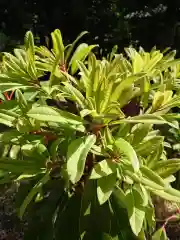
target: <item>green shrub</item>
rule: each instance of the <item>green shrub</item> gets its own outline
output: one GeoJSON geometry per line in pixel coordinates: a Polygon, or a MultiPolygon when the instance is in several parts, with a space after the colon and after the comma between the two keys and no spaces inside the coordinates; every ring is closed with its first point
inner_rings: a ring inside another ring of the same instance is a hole
{"type": "MultiPolygon", "coordinates": [[[[0,180],[2,184],[12,181],[20,186],[17,197],[18,213],[21,219],[25,212],[29,223],[25,239],[99,239],[144,239],[144,235],[151,236],[155,229],[155,218],[152,197],[156,194],[164,199],[180,203],[180,192],[170,186],[175,179],[173,175],[180,169],[180,159],[168,159],[165,149],[166,142],[156,126],[162,125],[180,129],[177,120],[179,114],[173,114],[171,109],[180,106],[180,99],[179,90],[180,60],[174,60],[175,52],[162,53],[154,48],[149,54],[141,48],[138,53],[134,48],[125,49],[127,55],[117,54],[115,47],[109,57],[98,60],[91,50],[97,46],[89,46],[84,43],[77,46],[78,37],[74,43],[64,47],[60,30],[55,30],[52,34],[53,50],[48,50],[45,46],[35,47],[32,32],[26,33],[24,48],[14,49],[14,54],[4,53],[0,77],[0,87],[2,101],[0,105],[0,123],[7,128],[2,127],[0,138],[1,152],[0,162],[1,176],[0,180]]],[[[165,234],[162,227],[154,237],[158,236],[165,234]]]]}

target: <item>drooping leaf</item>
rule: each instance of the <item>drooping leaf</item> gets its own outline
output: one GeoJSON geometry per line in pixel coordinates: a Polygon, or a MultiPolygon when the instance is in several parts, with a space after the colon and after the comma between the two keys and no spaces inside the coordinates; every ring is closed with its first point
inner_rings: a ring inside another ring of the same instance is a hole
{"type": "Polygon", "coordinates": [[[100,205],[104,204],[109,198],[111,195],[115,186],[117,178],[116,173],[113,173],[109,175],[98,179],[97,182],[97,195],[100,205]]]}
{"type": "Polygon", "coordinates": [[[58,148],[60,144],[64,139],[63,138],[59,138],[56,140],[51,144],[49,152],[50,152],[51,156],[53,161],[55,161],[58,153],[58,148]]]}
{"type": "Polygon", "coordinates": [[[96,138],[95,135],[90,135],[88,136],[79,138],[71,142],[68,148],[67,157],[67,169],[69,176],[70,180],[74,183],[78,182],[80,179],[82,177],[85,166],[86,159],[89,152],[91,148],[95,143],[96,142],[96,138]]]}
{"type": "Polygon", "coordinates": [[[127,191],[126,196],[126,203],[129,219],[132,230],[137,237],[142,228],[145,215],[145,210],[143,206],[142,205],[143,200],[142,197],[136,189],[132,188],[132,189],[127,191]]]}
{"type": "Polygon", "coordinates": [[[19,210],[19,216],[22,220],[22,218],[27,207],[35,196],[40,190],[43,185],[47,183],[50,179],[49,172],[45,174],[42,179],[40,179],[38,183],[34,186],[24,200],[19,210]]]}

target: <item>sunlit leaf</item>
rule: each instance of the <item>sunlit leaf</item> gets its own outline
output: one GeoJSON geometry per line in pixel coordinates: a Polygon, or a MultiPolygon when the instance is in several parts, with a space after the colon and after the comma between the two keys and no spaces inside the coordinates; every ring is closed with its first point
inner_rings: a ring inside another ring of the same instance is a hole
{"type": "Polygon", "coordinates": [[[112,193],[116,183],[116,173],[112,173],[114,174],[111,174],[107,176],[100,178],[97,180],[97,195],[99,202],[101,205],[105,203],[109,198],[112,193]]]}
{"type": "Polygon", "coordinates": [[[68,112],[58,109],[46,106],[42,107],[39,107],[33,108],[26,114],[30,117],[41,121],[54,122],[65,124],[69,126],[69,128],[73,128],[83,132],[85,130],[83,124],[83,122],[80,117],[68,112]]]}
{"type": "Polygon", "coordinates": [[[88,136],[79,138],[71,142],[68,148],[67,157],[67,170],[71,181],[74,183],[78,182],[80,179],[82,177],[85,166],[86,159],[89,152],[91,148],[95,143],[96,139],[95,135],[90,135],[88,136]]]}
{"type": "Polygon", "coordinates": [[[107,176],[115,172],[116,172],[116,167],[117,169],[116,163],[111,162],[113,161],[108,160],[104,160],[100,162],[95,165],[91,173],[90,178],[91,179],[98,179],[102,177],[107,176]]]}
{"type": "Polygon", "coordinates": [[[143,206],[142,205],[143,200],[142,197],[136,189],[132,188],[132,189],[127,191],[125,201],[126,199],[126,203],[129,219],[132,230],[137,237],[142,228],[145,215],[145,210],[143,206]]]}
{"type": "Polygon", "coordinates": [[[138,171],[140,166],[139,165],[139,161],[136,154],[135,150],[133,148],[128,142],[121,138],[118,138],[114,143],[115,147],[116,147],[120,154],[124,154],[130,161],[133,167],[136,172],[138,171]]]}

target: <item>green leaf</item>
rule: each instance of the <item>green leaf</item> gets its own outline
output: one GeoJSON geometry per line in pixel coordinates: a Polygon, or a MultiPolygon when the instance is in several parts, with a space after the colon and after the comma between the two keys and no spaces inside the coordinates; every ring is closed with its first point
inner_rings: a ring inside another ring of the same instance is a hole
{"type": "Polygon", "coordinates": [[[27,31],[29,32],[26,32],[24,41],[25,41],[26,50],[29,50],[30,53],[29,56],[30,57],[34,60],[35,53],[34,44],[34,39],[33,35],[31,31],[27,31]]]}
{"type": "Polygon", "coordinates": [[[143,115],[136,116],[134,117],[130,117],[125,119],[114,121],[111,123],[112,125],[124,123],[136,123],[153,124],[163,124],[168,123],[163,117],[152,114],[145,114],[143,115]]]}
{"type": "Polygon", "coordinates": [[[168,118],[172,119],[176,119],[179,120],[180,118],[180,114],[176,113],[172,113],[164,115],[168,118]]]}
{"type": "Polygon", "coordinates": [[[28,118],[24,117],[20,117],[17,119],[16,126],[17,130],[21,133],[25,133],[30,132],[34,130],[32,125],[28,118]]]}
{"type": "Polygon", "coordinates": [[[101,98],[100,107],[100,113],[102,113],[106,111],[108,107],[110,102],[111,102],[111,98],[113,86],[114,82],[112,80],[105,89],[104,87],[103,94],[104,92],[103,96],[104,95],[102,99],[101,98]]]}
{"type": "Polygon", "coordinates": [[[84,35],[88,33],[87,31],[83,31],[76,39],[70,46],[66,54],[65,58],[65,62],[67,62],[68,61],[71,54],[74,49],[74,48],[76,44],[84,35]]]}
{"type": "Polygon", "coordinates": [[[155,57],[152,57],[148,63],[144,66],[144,70],[145,72],[152,71],[152,70],[156,65],[163,57],[163,54],[162,53],[158,53],[158,50],[157,53],[153,56],[155,57]]]}
{"type": "Polygon", "coordinates": [[[80,116],[83,118],[86,116],[90,115],[96,112],[94,111],[96,110],[83,109],[84,110],[80,111],[80,116]]]}
{"type": "Polygon", "coordinates": [[[150,180],[158,184],[158,185],[162,185],[160,186],[165,187],[166,184],[162,178],[155,172],[149,168],[145,166],[142,165],[140,168],[140,170],[145,177],[150,180]]]}
{"type": "Polygon", "coordinates": [[[85,129],[83,125],[83,122],[80,117],[68,112],[58,109],[46,106],[41,106],[43,107],[39,107],[33,108],[26,114],[30,117],[41,121],[54,122],[61,123],[63,126],[63,124],[69,126],[69,128],[77,129],[79,131],[84,132],[85,129]]]}
{"type": "Polygon", "coordinates": [[[180,191],[175,189],[170,186],[167,186],[164,191],[169,194],[170,194],[175,197],[180,198],[180,191]]]}
{"type": "Polygon", "coordinates": [[[21,143],[19,142],[22,138],[22,134],[20,133],[16,130],[12,130],[10,131],[4,132],[0,134],[0,142],[7,143],[11,143],[9,142],[17,144],[21,143]]]}
{"type": "Polygon", "coordinates": [[[164,168],[170,168],[175,166],[176,165],[177,167],[180,166],[180,159],[168,159],[170,160],[161,161],[157,163],[152,168],[153,171],[157,171],[164,168]]]}
{"type": "Polygon", "coordinates": [[[153,189],[162,190],[165,188],[163,187],[155,182],[156,181],[153,181],[144,177],[139,174],[139,175],[135,173],[133,173],[133,172],[126,169],[128,167],[126,166],[127,167],[122,166],[125,174],[136,183],[139,183],[147,187],[153,189]]]}
{"type": "MultiPolygon", "coordinates": [[[[0,99],[4,101],[6,100],[4,94],[2,94],[2,92],[0,92],[0,99]]],[[[1,90],[2,91],[2,90],[1,90]]]]}
{"type": "Polygon", "coordinates": [[[164,147],[163,149],[163,144],[158,144],[157,143],[156,148],[152,154],[150,154],[147,158],[147,162],[146,160],[147,165],[149,168],[153,168],[161,158],[161,157],[163,153],[164,147]]]}
{"type": "Polygon", "coordinates": [[[118,137],[123,138],[124,138],[128,135],[131,130],[132,127],[131,126],[129,123],[123,123],[119,125],[119,128],[117,134],[116,133],[116,138],[120,138],[118,137]]]}
{"type": "Polygon", "coordinates": [[[135,149],[136,153],[142,156],[147,156],[156,150],[159,146],[160,145],[161,145],[164,139],[164,138],[160,136],[156,136],[152,138],[151,138],[148,140],[144,141],[135,147],[135,149]]]}
{"type": "Polygon", "coordinates": [[[180,203],[180,197],[175,196],[171,193],[167,193],[166,191],[162,190],[157,190],[150,188],[149,190],[154,194],[168,201],[170,201],[180,203]]]}
{"type": "Polygon", "coordinates": [[[60,144],[64,139],[65,138],[59,138],[53,142],[50,147],[50,151],[49,149],[51,157],[53,161],[55,161],[58,153],[58,148],[60,144]]]}
{"type": "Polygon", "coordinates": [[[28,101],[34,101],[39,93],[39,91],[35,90],[37,91],[33,90],[35,91],[29,90],[30,91],[26,90],[23,95],[27,102],[28,101]]]}
{"type": "Polygon", "coordinates": [[[105,176],[107,176],[115,172],[116,172],[117,164],[113,162],[110,160],[104,160],[96,164],[95,165],[91,173],[90,178],[91,179],[97,179],[101,178],[105,176]]]}
{"type": "Polygon", "coordinates": [[[47,148],[42,144],[38,141],[36,142],[35,140],[34,142],[32,141],[31,143],[25,144],[21,147],[21,150],[24,156],[33,157],[31,158],[36,157],[36,161],[39,157],[44,162],[46,159],[47,161],[48,155],[47,148]]]}
{"type": "Polygon", "coordinates": [[[75,183],[79,181],[83,174],[84,169],[87,156],[90,150],[95,143],[96,142],[96,138],[95,135],[90,135],[88,136],[79,138],[71,142],[68,148],[67,157],[67,168],[70,179],[73,183],[75,183]]]}
{"type": "Polygon", "coordinates": [[[119,240],[119,237],[117,236],[112,236],[106,233],[103,233],[103,240],[119,240]]]}
{"type": "Polygon", "coordinates": [[[34,39],[33,35],[31,31],[28,31],[25,36],[25,44],[27,55],[27,63],[28,63],[27,67],[27,71],[30,77],[34,80],[38,79],[37,78],[37,73],[35,65],[35,54],[34,39]]]}
{"type": "Polygon", "coordinates": [[[7,110],[7,111],[3,109],[1,109],[0,112],[0,123],[1,123],[10,127],[12,127],[14,125],[14,121],[16,120],[15,114],[13,114],[13,112],[7,110]]]}
{"type": "Polygon", "coordinates": [[[57,59],[59,59],[61,64],[64,64],[64,47],[62,38],[61,31],[58,29],[55,30],[55,31],[51,33],[51,35],[53,43],[53,50],[55,54],[57,59]]]}
{"type": "Polygon", "coordinates": [[[43,178],[38,181],[38,182],[31,190],[24,200],[19,210],[19,216],[22,220],[22,218],[27,207],[33,199],[35,196],[40,190],[43,185],[47,183],[50,179],[49,172],[47,172],[43,177],[43,178]]]}
{"type": "Polygon", "coordinates": [[[145,210],[143,206],[142,205],[143,200],[141,194],[136,189],[132,188],[132,189],[127,191],[125,201],[126,199],[126,204],[131,228],[135,235],[138,236],[143,226],[143,223],[145,215],[145,210]]]}
{"type": "Polygon", "coordinates": [[[1,79],[0,81],[0,88],[2,92],[12,91],[18,89],[23,89],[32,88],[32,84],[31,86],[28,82],[26,84],[17,82],[1,82],[1,79]]]}
{"type": "Polygon", "coordinates": [[[133,148],[128,142],[121,138],[118,138],[114,143],[115,147],[116,147],[120,154],[124,154],[130,161],[133,167],[135,172],[139,171],[139,161],[136,154],[135,150],[133,148]]]}
{"type": "Polygon", "coordinates": [[[10,171],[8,172],[17,173],[35,173],[40,172],[44,169],[41,169],[42,166],[40,167],[37,162],[25,160],[21,160],[11,159],[6,157],[2,157],[1,159],[0,157],[0,169],[10,171]]]}
{"type": "Polygon", "coordinates": [[[104,204],[109,198],[111,195],[115,186],[117,178],[116,173],[112,173],[114,174],[111,174],[107,176],[100,178],[97,180],[97,194],[100,205],[104,204]]]}
{"type": "Polygon", "coordinates": [[[132,141],[132,145],[136,145],[140,143],[146,136],[149,132],[151,128],[151,124],[145,124],[141,123],[143,124],[139,124],[135,126],[135,130],[132,130],[133,137],[132,141]]]}
{"type": "Polygon", "coordinates": [[[18,88],[16,91],[16,98],[19,105],[22,110],[26,111],[28,109],[27,106],[27,102],[22,93],[18,88]]]}
{"type": "Polygon", "coordinates": [[[120,187],[116,186],[113,192],[113,197],[116,198],[116,199],[121,206],[121,207],[126,208],[126,196],[124,192],[120,187]]]}
{"type": "Polygon", "coordinates": [[[149,194],[145,187],[141,184],[136,184],[132,187],[137,190],[142,197],[143,203],[142,201],[142,206],[145,207],[147,207],[149,202],[149,194]]]}
{"type": "Polygon", "coordinates": [[[159,229],[153,234],[152,239],[153,240],[168,240],[168,238],[166,234],[165,230],[163,227],[159,229]]]}
{"type": "Polygon", "coordinates": [[[144,65],[144,62],[140,54],[136,52],[135,55],[132,60],[133,66],[133,72],[136,73],[140,72],[142,69],[144,65]]]}
{"type": "Polygon", "coordinates": [[[76,61],[82,61],[80,60],[84,61],[85,59],[92,50],[94,48],[98,46],[96,45],[92,45],[88,46],[87,44],[83,43],[79,45],[73,55],[70,62],[71,68],[71,74],[74,75],[78,69],[78,62],[76,61]]]}
{"type": "Polygon", "coordinates": [[[28,76],[26,74],[26,69],[24,69],[24,66],[16,57],[9,53],[5,52],[4,54],[5,58],[5,64],[8,69],[9,70],[14,73],[17,74],[18,74],[23,77],[24,77],[28,76]]]}
{"type": "Polygon", "coordinates": [[[18,155],[20,152],[20,146],[18,145],[13,145],[11,148],[10,152],[9,153],[9,157],[13,159],[17,159],[18,155]]]}
{"type": "Polygon", "coordinates": [[[125,208],[124,207],[124,203],[122,207],[121,195],[122,197],[121,193],[119,196],[119,191],[117,192],[114,190],[110,199],[111,203],[111,205],[114,215],[115,218],[113,223],[112,226],[114,226],[114,223],[117,227],[117,229],[116,231],[118,232],[119,240],[134,240],[138,238],[132,233],[127,212],[125,208]]]}
{"type": "Polygon", "coordinates": [[[111,131],[108,126],[106,128],[105,126],[104,133],[104,138],[107,145],[112,145],[113,144],[115,140],[114,139],[111,131]]]}
{"type": "Polygon", "coordinates": [[[126,78],[120,82],[120,84],[115,87],[114,86],[114,91],[111,96],[111,101],[117,101],[120,97],[123,91],[124,91],[131,86],[132,86],[132,84],[145,76],[147,74],[141,73],[137,74],[135,74],[126,78]]]}
{"type": "Polygon", "coordinates": [[[180,168],[179,164],[173,164],[167,168],[166,167],[164,168],[159,169],[156,171],[162,178],[166,178],[173,174],[174,174],[180,170],[180,168]]]}
{"type": "Polygon", "coordinates": [[[155,217],[155,213],[154,206],[152,207],[148,206],[147,208],[146,206],[146,212],[145,217],[149,227],[153,229],[155,229],[156,224],[155,217]]]}
{"type": "Polygon", "coordinates": [[[70,96],[72,100],[75,100],[83,109],[86,108],[86,104],[85,100],[86,100],[80,91],[76,88],[71,85],[73,84],[68,83],[64,83],[65,87],[64,88],[70,96]]]}

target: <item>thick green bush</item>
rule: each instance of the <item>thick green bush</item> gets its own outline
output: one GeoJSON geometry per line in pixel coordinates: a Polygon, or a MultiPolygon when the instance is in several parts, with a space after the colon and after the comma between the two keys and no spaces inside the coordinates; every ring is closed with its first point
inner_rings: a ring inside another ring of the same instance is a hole
{"type": "Polygon", "coordinates": [[[24,239],[81,239],[86,240],[99,239],[146,239],[166,239],[165,225],[154,234],[156,224],[153,201],[155,195],[170,201],[180,203],[180,192],[170,186],[175,179],[174,175],[180,168],[180,159],[175,158],[169,159],[166,153],[166,141],[157,126],[169,126],[174,129],[179,129],[178,119],[180,114],[173,113],[172,109],[180,106],[180,97],[179,93],[180,83],[180,60],[175,60],[175,51],[170,51],[162,53],[158,50],[154,49],[149,53],[140,48],[139,52],[132,48],[125,49],[126,55],[118,54],[116,48],[105,58],[97,59],[91,50],[98,46],[90,46],[84,43],[77,45],[78,40],[86,33],[81,34],[73,44],[64,46],[60,30],[55,30],[52,34],[53,49],[49,50],[45,46],[35,47],[32,32],[26,33],[24,48],[14,49],[14,54],[5,53],[1,64],[0,83],[1,96],[0,113],[1,132],[0,137],[1,154],[0,161],[0,183],[14,182],[18,187],[17,202],[20,219],[24,214],[28,222],[28,229],[24,239]]]}

